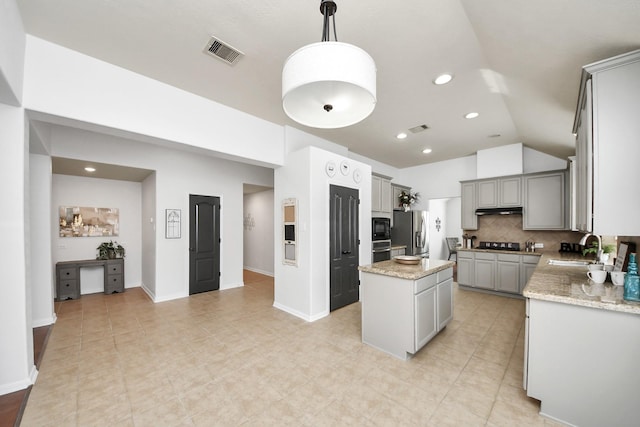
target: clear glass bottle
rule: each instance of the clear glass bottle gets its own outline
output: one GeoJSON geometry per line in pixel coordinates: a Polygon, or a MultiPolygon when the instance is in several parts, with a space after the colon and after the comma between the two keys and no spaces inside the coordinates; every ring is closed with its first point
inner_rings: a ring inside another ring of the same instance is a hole
{"type": "Polygon", "coordinates": [[[624,299],[631,301],[640,301],[640,277],[638,274],[638,269],[636,257],[636,253],[632,253],[631,252],[627,269],[627,273],[624,280],[624,299]]]}

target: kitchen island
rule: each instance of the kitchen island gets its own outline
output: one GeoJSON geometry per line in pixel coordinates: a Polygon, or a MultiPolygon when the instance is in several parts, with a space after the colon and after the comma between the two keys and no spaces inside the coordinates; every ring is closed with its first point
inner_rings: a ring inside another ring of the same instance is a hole
{"type": "Polygon", "coordinates": [[[541,414],[571,425],[586,426],[637,426],[640,422],[640,415],[637,410],[637,401],[640,391],[640,304],[622,300],[623,288],[610,283],[596,284],[587,279],[587,267],[573,267],[549,265],[548,260],[559,256],[544,255],[523,292],[526,302],[526,329],[523,385],[529,396],[541,401],[541,414]]]}
{"type": "Polygon", "coordinates": [[[411,357],[449,323],[453,315],[453,270],[454,262],[442,260],[431,260],[424,257],[418,265],[400,264],[393,260],[385,261],[358,267],[361,272],[362,339],[364,343],[404,360],[411,357]]]}

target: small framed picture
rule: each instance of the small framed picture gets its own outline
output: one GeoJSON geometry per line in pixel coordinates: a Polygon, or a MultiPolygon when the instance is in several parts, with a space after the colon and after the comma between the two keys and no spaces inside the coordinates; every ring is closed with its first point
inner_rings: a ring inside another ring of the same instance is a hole
{"type": "Polygon", "coordinates": [[[167,239],[177,239],[181,238],[181,209],[166,209],[166,235],[165,235],[167,239]]]}

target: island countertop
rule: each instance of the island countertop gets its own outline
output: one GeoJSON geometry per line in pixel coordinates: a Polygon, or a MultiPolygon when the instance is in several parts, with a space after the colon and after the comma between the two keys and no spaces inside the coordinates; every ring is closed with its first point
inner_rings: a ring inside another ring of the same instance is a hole
{"type": "Polygon", "coordinates": [[[438,260],[423,258],[419,264],[413,265],[401,264],[393,260],[382,261],[368,265],[359,266],[358,269],[363,272],[383,275],[410,280],[417,280],[421,278],[454,266],[456,262],[444,260],[438,260]]]}
{"type": "Polygon", "coordinates": [[[623,300],[623,286],[616,286],[609,282],[598,284],[591,282],[586,275],[588,268],[584,267],[551,265],[547,264],[550,259],[568,259],[557,255],[544,254],[529,281],[523,291],[523,296],[527,298],[550,301],[614,311],[636,314],[640,314],[640,303],[623,300]]]}

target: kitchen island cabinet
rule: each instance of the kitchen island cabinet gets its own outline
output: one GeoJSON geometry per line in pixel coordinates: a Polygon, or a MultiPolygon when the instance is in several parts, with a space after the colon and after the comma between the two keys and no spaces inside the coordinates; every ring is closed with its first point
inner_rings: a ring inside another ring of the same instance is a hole
{"type": "Polygon", "coordinates": [[[359,267],[362,279],[361,290],[362,316],[362,339],[364,343],[403,360],[407,360],[425,345],[450,322],[453,316],[453,261],[433,260],[424,258],[419,265],[403,265],[391,260],[359,267]]]}
{"type": "Polygon", "coordinates": [[[640,304],[622,300],[622,287],[605,284],[594,284],[586,279],[587,267],[565,267],[548,265],[546,254],[536,269],[523,293],[527,300],[526,312],[524,373],[523,384],[529,396],[541,401],[541,414],[569,424],[583,427],[596,426],[638,426],[637,398],[640,393],[640,371],[638,365],[640,351],[640,304]]]}

